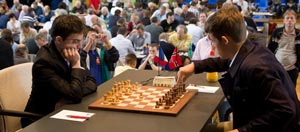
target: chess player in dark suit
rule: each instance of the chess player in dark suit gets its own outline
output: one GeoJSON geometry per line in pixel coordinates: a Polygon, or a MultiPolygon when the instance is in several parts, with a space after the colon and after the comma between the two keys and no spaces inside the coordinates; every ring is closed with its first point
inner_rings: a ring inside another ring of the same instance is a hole
{"type": "Polygon", "coordinates": [[[293,83],[292,82],[287,73],[271,52],[264,46],[252,43],[246,39],[247,35],[243,17],[235,7],[226,7],[219,10],[207,20],[205,28],[208,33],[208,37],[212,41],[212,45],[216,47],[220,56],[219,58],[211,58],[200,61],[195,61],[191,64],[181,68],[178,73],[178,82],[185,81],[188,77],[194,73],[210,72],[214,71],[225,72],[219,82],[221,85],[225,96],[231,105],[233,112],[233,128],[232,132],[293,132],[299,132],[299,104],[293,83]]]}
{"type": "MultiPolygon", "coordinates": [[[[41,47],[41,48],[36,57],[32,70],[32,89],[30,97],[26,106],[25,111],[35,113],[42,115],[46,115],[65,104],[78,103],[83,99],[83,96],[90,94],[96,91],[96,83],[94,78],[90,75],[89,71],[82,67],[80,63],[80,56],[78,51],[82,46],[83,37],[84,25],[81,21],[77,16],[58,16],[55,20],[50,31],[51,36],[53,39],[50,45],[41,47]]],[[[22,127],[24,127],[35,121],[37,119],[29,119],[21,118],[22,127]]]]}

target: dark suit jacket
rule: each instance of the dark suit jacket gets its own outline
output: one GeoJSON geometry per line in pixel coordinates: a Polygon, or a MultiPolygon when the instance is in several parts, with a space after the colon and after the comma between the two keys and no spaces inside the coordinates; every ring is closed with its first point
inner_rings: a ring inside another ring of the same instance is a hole
{"type": "MultiPolygon", "coordinates": [[[[85,95],[92,93],[96,91],[96,83],[94,78],[90,74],[88,70],[77,68],[70,68],[67,63],[56,48],[56,47],[53,41],[49,46],[43,46],[38,53],[32,69],[32,91],[25,110],[27,112],[37,113],[42,115],[46,115],[55,110],[55,107],[60,104],[69,103],[79,103],[85,95]]],[[[29,124],[34,121],[23,118],[21,122],[23,127],[29,124]]]]}
{"type": "Polygon", "coordinates": [[[162,48],[165,55],[168,60],[169,61],[172,55],[175,48],[172,44],[165,41],[160,41],[159,43],[161,48],[162,48]]]}
{"type": "Polygon", "coordinates": [[[37,54],[38,50],[39,52],[39,47],[38,47],[36,42],[35,39],[29,39],[26,44],[26,46],[28,49],[28,53],[31,54],[37,54]]]}
{"type": "Polygon", "coordinates": [[[300,116],[299,113],[299,104],[293,84],[285,70],[270,51],[266,47],[246,41],[237,55],[231,67],[229,68],[230,60],[223,60],[219,58],[206,59],[206,60],[194,62],[195,66],[195,72],[197,73],[207,71],[227,71],[219,81],[222,87],[223,91],[233,110],[233,127],[238,129],[241,132],[260,132],[264,131],[288,132],[295,131],[300,116]]]}
{"type": "Polygon", "coordinates": [[[11,45],[6,41],[2,39],[0,39],[0,70],[10,66],[14,65],[13,55],[13,51],[11,45]]]}

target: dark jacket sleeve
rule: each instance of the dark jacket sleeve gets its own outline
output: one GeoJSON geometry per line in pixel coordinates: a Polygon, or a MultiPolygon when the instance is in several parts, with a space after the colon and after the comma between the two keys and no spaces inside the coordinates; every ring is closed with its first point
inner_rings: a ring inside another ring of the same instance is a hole
{"type": "Polygon", "coordinates": [[[269,50],[270,48],[271,52],[275,54],[278,47],[278,42],[276,42],[280,39],[276,37],[278,36],[277,35],[279,31],[279,29],[275,29],[272,34],[269,41],[268,48],[269,50]]]}
{"type": "Polygon", "coordinates": [[[40,81],[44,80],[48,84],[42,84],[43,85],[47,85],[47,87],[51,87],[55,89],[65,98],[69,100],[73,103],[79,103],[82,99],[83,96],[96,91],[97,88],[95,79],[92,78],[87,70],[82,69],[78,68],[72,68],[70,74],[71,75],[59,75],[64,73],[57,73],[57,71],[53,70],[58,68],[59,67],[55,65],[57,64],[50,65],[48,61],[42,60],[40,60],[35,63],[34,67],[35,71],[33,73],[34,76],[38,76],[41,84],[42,82],[40,81]]]}
{"type": "Polygon", "coordinates": [[[118,61],[119,57],[119,53],[117,49],[113,46],[112,47],[112,48],[108,50],[105,51],[105,60],[107,63],[109,70],[110,71],[114,71],[113,63],[116,63],[118,61]]]}
{"type": "Polygon", "coordinates": [[[218,57],[219,58],[209,58],[202,60],[193,61],[195,66],[195,73],[210,72],[220,72],[227,71],[229,67],[230,61],[231,60],[228,60],[222,59],[218,57]]]}
{"type": "Polygon", "coordinates": [[[267,67],[258,67],[253,69],[251,68],[248,69],[246,74],[247,80],[251,80],[249,81],[253,83],[250,89],[255,89],[256,94],[257,93],[255,98],[260,98],[259,100],[264,101],[264,106],[256,106],[259,107],[263,107],[264,111],[260,111],[262,115],[255,117],[251,120],[245,125],[239,128],[238,127],[239,132],[272,131],[291,131],[296,125],[295,119],[296,117],[296,107],[299,107],[294,103],[298,103],[295,98],[295,92],[291,91],[292,86],[288,87],[281,81],[284,77],[283,72],[277,72],[267,67]],[[295,125],[289,125],[293,123],[295,125]]]}

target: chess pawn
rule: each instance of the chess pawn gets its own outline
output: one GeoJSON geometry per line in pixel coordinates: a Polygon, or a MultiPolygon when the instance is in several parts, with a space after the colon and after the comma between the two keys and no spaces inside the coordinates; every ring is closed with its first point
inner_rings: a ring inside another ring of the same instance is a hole
{"type": "Polygon", "coordinates": [[[139,98],[143,98],[143,93],[140,93],[139,98]]]}

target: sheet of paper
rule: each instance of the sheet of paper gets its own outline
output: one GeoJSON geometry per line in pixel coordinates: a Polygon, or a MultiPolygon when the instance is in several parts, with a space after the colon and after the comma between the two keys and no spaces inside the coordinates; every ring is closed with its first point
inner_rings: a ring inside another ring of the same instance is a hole
{"type": "Polygon", "coordinates": [[[220,88],[218,87],[209,86],[195,85],[191,84],[186,88],[189,89],[195,89],[199,91],[197,92],[210,93],[214,93],[220,88]]]}
{"type": "Polygon", "coordinates": [[[67,110],[63,110],[50,117],[51,118],[66,120],[75,121],[82,122],[88,119],[94,115],[94,113],[83,112],[77,111],[67,110]]]}

